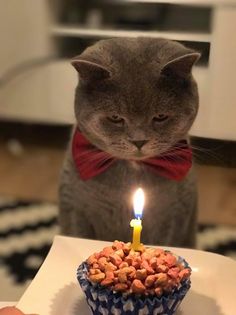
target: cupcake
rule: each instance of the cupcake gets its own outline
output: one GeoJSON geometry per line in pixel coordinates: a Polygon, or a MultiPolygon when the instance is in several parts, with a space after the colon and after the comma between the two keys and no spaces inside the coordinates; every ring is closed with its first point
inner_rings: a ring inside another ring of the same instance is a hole
{"type": "Polygon", "coordinates": [[[135,251],[131,248],[131,244],[115,241],[112,246],[106,247],[100,252],[92,254],[89,258],[80,265],[77,271],[77,278],[83,291],[84,291],[88,304],[94,314],[115,315],[127,315],[132,314],[145,315],[157,314],[173,315],[190,287],[190,279],[191,269],[184,259],[175,255],[169,251],[159,248],[143,247],[141,251],[135,251]]]}

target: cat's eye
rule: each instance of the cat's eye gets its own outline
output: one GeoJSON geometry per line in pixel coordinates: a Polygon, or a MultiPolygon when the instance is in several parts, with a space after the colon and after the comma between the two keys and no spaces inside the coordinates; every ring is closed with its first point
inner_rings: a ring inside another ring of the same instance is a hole
{"type": "Polygon", "coordinates": [[[107,117],[109,121],[110,121],[115,124],[119,125],[123,125],[124,123],[124,119],[118,115],[114,115],[107,117]]]}
{"type": "Polygon", "coordinates": [[[170,117],[168,115],[164,114],[159,114],[154,117],[153,118],[153,122],[156,123],[160,123],[165,121],[170,117]]]}

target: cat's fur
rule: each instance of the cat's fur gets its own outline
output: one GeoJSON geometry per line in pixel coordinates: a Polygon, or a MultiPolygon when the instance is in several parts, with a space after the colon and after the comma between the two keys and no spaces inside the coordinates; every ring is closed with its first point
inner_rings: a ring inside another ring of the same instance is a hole
{"type": "Polygon", "coordinates": [[[73,162],[70,144],[66,157],[61,178],[59,198],[60,202],[60,223],[63,234],[102,240],[113,240],[117,239],[127,241],[131,240],[131,229],[128,222],[133,218],[132,201],[132,195],[136,188],[140,187],[144,189],[146,200],[143,217],[142,241],[147,244],[162,244],[176,246],[194,246],[195,240],[197,201],[196,185],[192,168],[185,179],[179,182],[155,175],[135,161],[146,157],[155,156],[166,151],[180,140],[185,139],[197,113],[199,101],[197,87],[191,73],[192,66],[199,57],[198,54],[178,43],[163,39],[137,38],[139,39],[113,39],[101,41],[88,48],[71,63],[79,73],[80,80],[76,90],[75,105],[75,113],[78,126],[83,133],[94,145],[120,159],[105,172],[87,181],[81,180],[73,162]],[[148,141],[140,151],[132,141],[148,141]],[[159,123],[154,116],[160,118],[159,114],[169,115],[169,119],[159,123]]]}

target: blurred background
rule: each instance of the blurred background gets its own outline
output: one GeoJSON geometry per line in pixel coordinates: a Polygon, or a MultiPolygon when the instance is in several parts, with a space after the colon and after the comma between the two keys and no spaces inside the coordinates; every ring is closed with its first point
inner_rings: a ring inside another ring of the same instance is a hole
{"type": "Polygon", "coordinates": [[[199,85],[200,99],[200,112],[191,131],[191,141],[193,146],[199,186],[199,219],[198,248],[216,252],[236,258],[236,100],[235,92],[236,82],[236,43],[235,39],[236,23],[236,0],[125,0],[121,1],[51,0],[1,0],[0,5],[0,196],[0,300],[17,300],[37,271],[49,249],[54,235],[58,232],[57,219],[57,189],[60,170],[70,134],[71,126],[74,122],[73,107],[74,89],[77,82],[77,75],[70,65],[70,58],[81,53],[87,46],[100,39],[115,37],[134,37],[139,36],[164,37],[178,41],[201,52],[202,57],[194,69],[194,75],[199,85]]]}

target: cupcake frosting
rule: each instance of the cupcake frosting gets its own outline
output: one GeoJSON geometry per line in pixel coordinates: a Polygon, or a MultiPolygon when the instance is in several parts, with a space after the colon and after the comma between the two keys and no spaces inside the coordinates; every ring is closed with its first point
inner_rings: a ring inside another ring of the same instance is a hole
{"type": "Polygon", "coordinates": [[[164,250],[160,248],[143,247],[141,251],[134,251],[131,247],[131,243],[127,243],[116,241],[111,245],[113,246],[105,247],[102,251],[93,254],[87,259],[88,269],[88,279],[93,284],[98,284],[103,287],[110,288],[112,291],[138,295],[151,296],[149,295],[160,297],[163,295],[171,293],[181,285],[184,281],[190,277],[191,269],[184,264],[174,254],[169,251],[164,250]]]}

